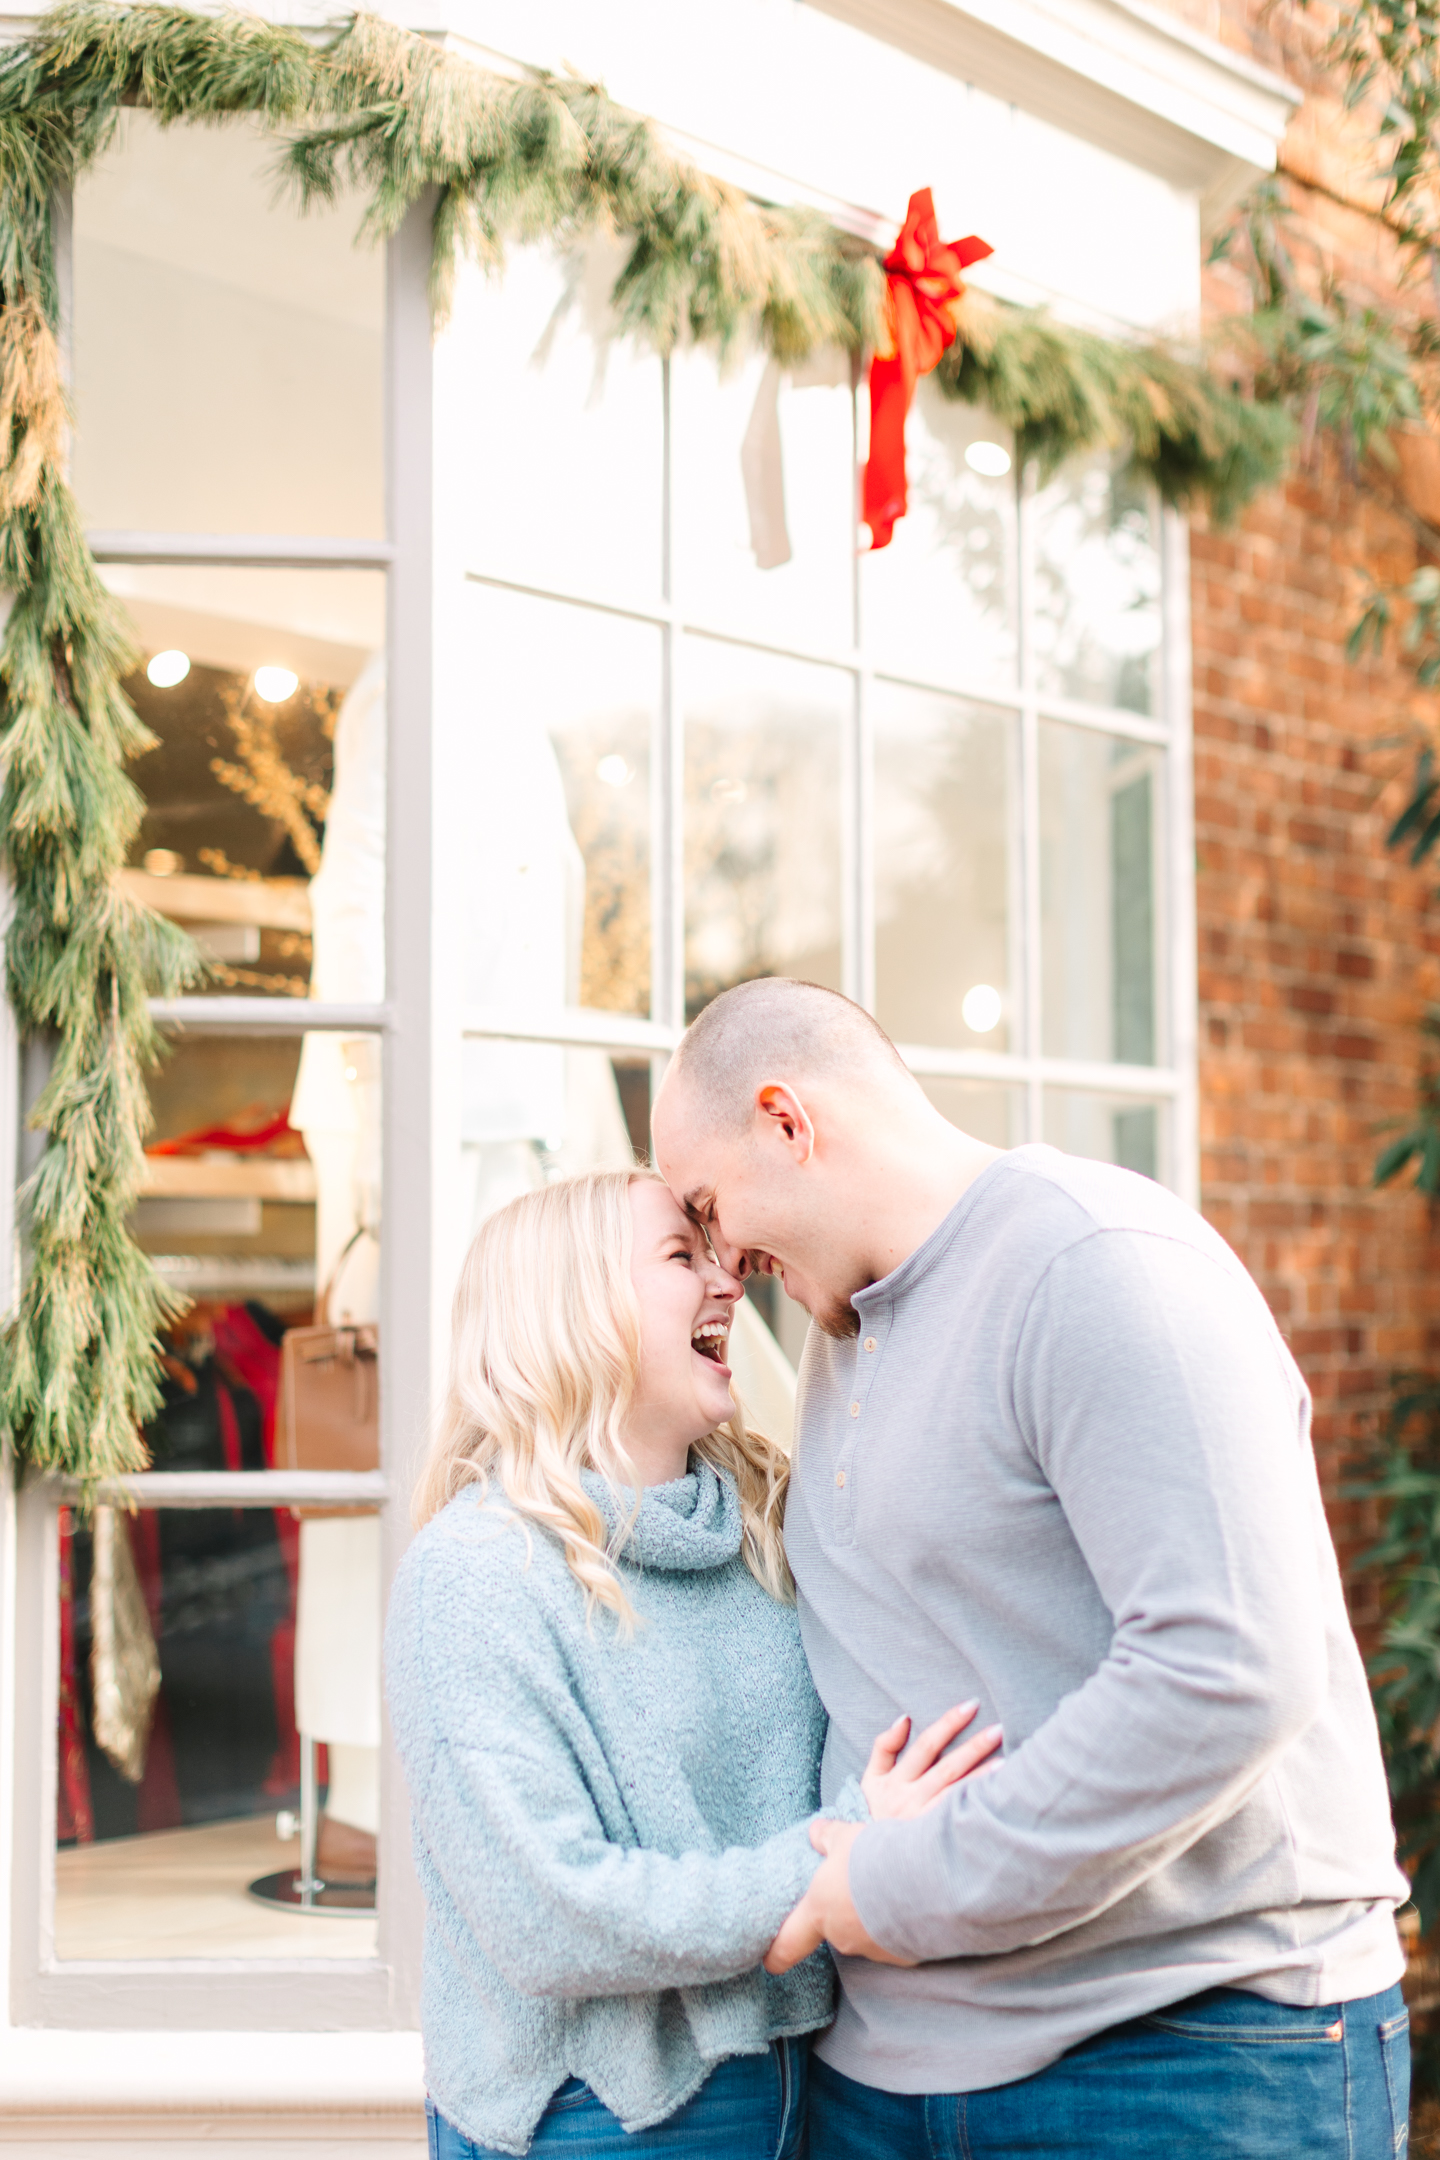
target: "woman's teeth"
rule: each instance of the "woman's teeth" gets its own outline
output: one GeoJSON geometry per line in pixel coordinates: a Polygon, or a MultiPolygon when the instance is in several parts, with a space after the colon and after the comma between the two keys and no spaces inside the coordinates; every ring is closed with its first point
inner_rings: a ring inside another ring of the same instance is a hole
{"type": "Polygon", "coordinates": [[[718,1364],[723,1364],[728,1331],[725,1323],[706,1323],[692,1334],[692,1350],[718,1364]]]}

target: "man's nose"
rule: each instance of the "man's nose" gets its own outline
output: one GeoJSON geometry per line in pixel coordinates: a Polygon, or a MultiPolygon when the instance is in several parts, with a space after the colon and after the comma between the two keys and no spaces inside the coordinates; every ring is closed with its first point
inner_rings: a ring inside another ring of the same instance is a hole
{"type": "Polygon", "coordinates": [[[754,1271],[754,1265],[749,1253],[726,1239],[718,1224],[712,1223],[709,1227],[710,1242],[719,1264],[726,1274],[739,1280],[742,1284],[754,1271]]]}

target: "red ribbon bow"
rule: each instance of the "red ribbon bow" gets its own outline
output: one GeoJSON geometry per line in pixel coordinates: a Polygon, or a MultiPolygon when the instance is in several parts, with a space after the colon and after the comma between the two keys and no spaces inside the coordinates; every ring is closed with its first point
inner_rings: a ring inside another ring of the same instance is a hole
{"type": "Polygon", "coordinates": [[[890,350],[873,355],[870,370],[870,454],[864,475],[862,516],[872,533],[872,548],[882,548],[890,543],[895,522],[907,509],[904,426],[918,377],[932,370],[957,332],[956,306],[964,291],[960,271],[994,253],[990,245],[973,235],[948,245],[941,243],[930,189],[912,193],[907,215],[893,251],[885,260],[890,350]]]}

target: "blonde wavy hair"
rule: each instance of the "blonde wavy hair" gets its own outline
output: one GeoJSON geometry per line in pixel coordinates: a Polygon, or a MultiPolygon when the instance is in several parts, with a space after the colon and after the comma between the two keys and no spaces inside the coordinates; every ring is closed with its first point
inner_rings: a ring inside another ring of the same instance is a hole
{"type": "MultiPolygon", "coordinates": [[[[587,1616],[603,1605],[628,1632],[635,1618],[614,1565],[634,1515],[611,1532],[581,1482],[581,1471],[595,1471],[639,1500],[639,1481],[621,1435],[641,1374],[641,1316],[631,1277],[632,1223],[629,1188],[657,1174],[640,1169],[568,1177],[515,1199],[487,1219],[470,1246],[455,1293],[447,1391],[415,1496],[413,1518],[422,1525],[470,1484],[487,1491],[493,1477],[523,1526],[538,1525],[561,1541],[569,1569],[585,1593],[587,1616]]],[[[747,1428],[738,1402],[731,1418],[694,1445],[694,1453],[734,1480],[742,1513],[742,1556],[754,1577],[778,1601],[794,1598],[781,1532],[790,1465],[779,1446],[747,1428]]]]}

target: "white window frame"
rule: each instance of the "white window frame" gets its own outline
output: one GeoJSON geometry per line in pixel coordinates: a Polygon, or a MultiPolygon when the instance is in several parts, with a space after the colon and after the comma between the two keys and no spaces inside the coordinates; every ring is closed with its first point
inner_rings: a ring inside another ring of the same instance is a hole
{"type": "MultiPolygon", "coordinates": [[[[376,1475],[147,1473],[124,1482],[140,1504],[266,1506],[324,1499],[381,1502],[384,1595],[409,1538],[407,1507],[415,1460],[443,1364],[449,1299],[463,1228],[455,1222],[461,1040],[522,1040],[651,1055],[660,1070],[684,1021],[683,639],[695,635],[823,666],[848,676],[852,688],[843,751],[843,986],[873,1008],[873,743],[867,693],[877,678],[972,700],[1019,721],[1015,885],[1020,907],[1017,1049],[1007,1053],[901,1045],[916,1075],[1006,1084],[1021,1091],[1028,1137],[1039,1137],[1045,1089],[1085,1089],[1161,1108],[1163,1176],[1192,1202],[1198,1197],[1187,528],[1175,512],[1161,512],[1163,666],[1158,717],[1057,699],[1037,690],[1027,625],[1032,478],[1019,482],[1021,666],[1013,691],[955,676],[914,678],[880,667],[862,642],[839,650],[783,643],[684,610],[673,597],[669,372],[665,369],[664,587],[654,608],[495,577],[468,560],[452,508],[442,420],[447,396],[474,395],[473,375],[452,382],[429,325],[430,203],[421,202],[388,248],[386,327],[387,539],[372,543],[291,537],[100,532],[90,536],[99,561],[385,569],[388,579],[387,998],[377,1007],[258,997],[154,1001],[163,1026],[232,1034],[373,1033],[382,1041],[385,1194],[381,1284],[382,1468],[376,1475]],[[665,660],[652,778],[652,1009],[649,1020],[561,1008],[547,1021],[490,1008],[460,1013],[446,984],[457,978],[444,939],[457,813],[445,787],[447,737],[464,711],[465,632],[459,616],[467,583],[498,587],[659,627],[665,660]],[[1048,1058],[1040,1054],[1039,722],[1047,717],[1155,747],[1165,753],[1159,915],[1163,988],[1154,1068],[1048,1058]]],[[[8,1632],[13,1648],[13,1729],[10,1843],[11,2023],[75,2029],[254,2031],[412,2028],[417,2024],[422,1907],[410,1857],[404,1780],[387,1734],[383,1755],[377,1956],[367,1959],[58,1961],[54,1955],[58,1566],[57,1511],[70,1489],[60,1480],[26,1480],[13,1511],[8,1632]]]]}
{"type": "MultiPolygon", "coordinates": [[[[380,1005],[329,1005],[308,1000],[227,998],[151,1001],[163,1026],[239,1036],[330,1031],[377,1034],[382,1044],[385,1197],[381,1263],[381,1468],[378,1473],[143,1473],[101,1490],[145,1505],[278,1507],[305,1502],[381,1504],[383,1597],[407,1542],[412,1456],[430,1398],[452,1271],[435,1238],[444,1151],[435,1127],[436,1028],[454,1026],[437,1012],[429,954],[436,879],[434,748],[431,721],[435,631],[433,373],[428,296],[432,205],[420,203],[387,249],[385,353],[386,538],[378,543],[291,536],[95,532],[88,535],[98,562],[383,569],[387,573],[388,759],[386,998],[380,1005]]],[[[418,2022],[421,1903],[409,1851],[408,1803],[393,1746],[383,1745],[376,1955],[369,1958],[56,1960],[54,1927],[58,1685],[58,1511],[74,1491],[73,1481],[27,1478],[13,1506],[13,1774],[10,1829],[10,2019],[12,2023],[78,2029],[239,2031],[415,2028],[418,2022]]]]}
{"type": "Polygon", "coordinates": [[[852,616],[861,634],[853,647],[821,646],[760,635],[736,621],[687,609],[676,600],[670,369],[664,366],[663,598],[651,607],[562,586],[512,580],[468,563],[464,575],[473,584],[654,626],[663,639],[662,689],[652,749],[652,1004],[649,1022],[571,1009],[542,1029],[533,1017],[489,1008],[465,1015],[465,1038],[531,1040],[667,1055],[679,1041],[685,1013],[684,770],[684,654],[687,635],[823,667],[849,677],[851,692],[842,760],[842,988],[860,1004],[874,1011],[874,742],[869,693],[876,680],[966,700],[1018,723],[1015,784],[1011,791],[1011,884],[1020,979],[1011,986],[1019,1048],[1009,1053],[904,1042],[897,1047],[916,1077],[1006,1084],[1022,1092],[1024,1140],[1042,1139],[1046,1090],[1093,1092],[1159,1110],[1161,1180],[1198,1206],[1198,1148],[1188,529],[1177,511],[1159,508],[1162,655],[1155,716],[1048,695],[1037,686],[1033,636],[1034,467],[1017,473],[1019,669],[1011,687],[953,672],[906,673],[874,657],[866,641],[857,556],[852,616]],[[1040,721],[1053,720],[1155,748],[1162,758],[1156,822],[1156,1063],[1142,1066],[1049,1056],[1041,1052],[1040,721]]]}

